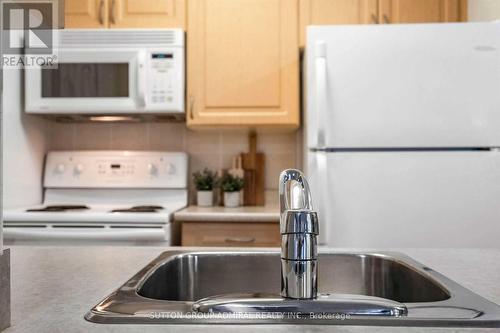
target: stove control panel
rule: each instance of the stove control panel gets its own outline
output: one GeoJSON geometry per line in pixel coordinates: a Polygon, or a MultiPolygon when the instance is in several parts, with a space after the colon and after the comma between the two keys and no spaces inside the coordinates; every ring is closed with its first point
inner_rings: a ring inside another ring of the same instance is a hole
{"type": "Polygon", "coordinates": [[[75,151],[73,152],[49,152],[45,161],[44,188],[187,188],[188,158],[186,153],[131,151],[75,151]]]}

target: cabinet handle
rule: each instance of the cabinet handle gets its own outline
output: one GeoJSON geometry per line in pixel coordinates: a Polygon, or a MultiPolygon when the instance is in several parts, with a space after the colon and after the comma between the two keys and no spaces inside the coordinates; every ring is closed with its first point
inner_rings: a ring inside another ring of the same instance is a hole
{"type": "Polygon", "coordinates": [[[110,19],[112,24],[115,24],[116,22],[116,15],[115,11],[116,7],[116,0],[112,0],[111,2],[110,19]]]}
{"type": "Polygon", "coordinates": [[[379,20],[377,16],[378,15],[372,14],[371,17],[373,23],[375,24],[379,24],[379,20]]]}
{"type": "Polygon", "coordinates": [[[189,115],[190,119],[194,119],[194,115],[193,112],[195,100],[194,96],[190,96],[189,103],[189,115]]]}
{"type": "Polygon", "coordinates": [[[227,243],[253,243],[255,242],[255,238],[247,237],[249,238],[229,238],[229,237],[225,239],[226,244],[227,243]]]}
{"type": "Polygon", "coordinates": [[[384,13],[383,18],[385,24],[389,24],[391,23],[387,15],[385,14],[384,13]]]}
{"type": "Polygon", "coordinates": [[[103,2],[106,0],[100,0],[99,7],[99,22],[102,26],[104,23],[104,7],[105,3],[103,2]]]}

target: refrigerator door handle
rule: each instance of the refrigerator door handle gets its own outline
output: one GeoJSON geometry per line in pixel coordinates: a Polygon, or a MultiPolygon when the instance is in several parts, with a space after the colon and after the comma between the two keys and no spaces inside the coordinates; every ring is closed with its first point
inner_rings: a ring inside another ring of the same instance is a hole
{"type": "Polygon", "coordinates": [[[320,149],[325,147],[326,143],[325,136],[325,127],[327,107],[327,85],[326,50],[326,43],[323,41],[316,42],[315,57],[316,92],[316,96],[317,137],[315,147],[320,149]]]}

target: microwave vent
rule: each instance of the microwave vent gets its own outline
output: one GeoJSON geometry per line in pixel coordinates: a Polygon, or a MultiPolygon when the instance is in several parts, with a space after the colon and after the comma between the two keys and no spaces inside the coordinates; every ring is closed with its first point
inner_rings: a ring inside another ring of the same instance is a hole
{"type": "Polygon", "coordinates": [[[180,29],[157,29],[153,30],[143,29],[132,30],[126,29],[107,30],[99,29],[67,29],[59,32],[59,48],[92,48],[99,47],[108,48],[112,46],[129,47],[146,46],[184,46],[184,32],[180,29]]]}

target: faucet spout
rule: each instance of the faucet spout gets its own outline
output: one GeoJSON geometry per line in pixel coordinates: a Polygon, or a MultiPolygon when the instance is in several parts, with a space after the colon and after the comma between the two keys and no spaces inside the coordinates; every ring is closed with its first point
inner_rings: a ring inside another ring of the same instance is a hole
{"type": "Polygon", "coordinates": [[[309,186],[301,171],[294,169],[286,169],[280,175],[279,185],[280,207],[280,213],[283,214],[286,210],[296,209],[313,210],[309,186]]]}
{"type": "Polygon", "coordinates": [[[319,233],[317,213],[313,209],[312,201],[308,183],[301,171],[293,169],[283,170],[280,176],[279,188],[280,208],[281,257],[281,296],[286,298],[299,299],[312,299],[317,297],[317,238],[319,233]]]}

